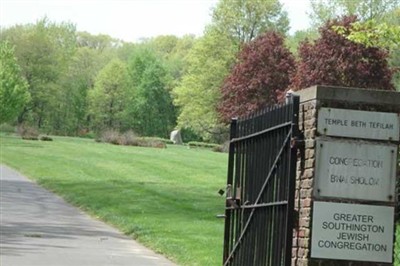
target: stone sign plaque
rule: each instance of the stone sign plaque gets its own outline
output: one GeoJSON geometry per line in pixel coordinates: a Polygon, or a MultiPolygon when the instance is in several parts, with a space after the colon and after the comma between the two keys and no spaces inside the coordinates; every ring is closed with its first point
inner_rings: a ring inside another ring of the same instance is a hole
{"type": "Polygon", "coordinates": [[[379,201],[393,202],[395,198],[396,176],[397,146],[394,144],[379,145],[366,142],[352,141],[322,140],[318,138],[316,149],[316,170],[314,195],[317,197],[327,197],[353,199],[379,201]]]}
{"type": "Polygon", "coordinates": [[[360,138],[382,140],[388,140],[399,141],[399,115],[392,113],[374,112],[343,109],[325,108],[321,108],[318,113],[318,119],[317,130],[319,134],[330,136],[338,136],[354,138],[360,138]]]}
{"type": "Polygon", "coordinates": [[[393,249],[394,207],[353,204],[325,202],[314,202],[312,225],[311,257],[316,258],[361,261],[392,263],[393,249]]]}

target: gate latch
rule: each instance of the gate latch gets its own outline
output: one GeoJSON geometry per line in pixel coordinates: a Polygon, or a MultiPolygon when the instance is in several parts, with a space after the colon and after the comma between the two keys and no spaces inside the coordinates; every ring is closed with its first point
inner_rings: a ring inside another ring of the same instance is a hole
{"type": "Polygon", "coordinates": [[[232,185],[230,184],[228,184],[226,190],[226,199],[227,205],[228,205],[234,208],[239,208],[238,202],[239,203],[240,201],[240,187],[236,188],[236,193],[234,196],[232,189],[232,185]]]}

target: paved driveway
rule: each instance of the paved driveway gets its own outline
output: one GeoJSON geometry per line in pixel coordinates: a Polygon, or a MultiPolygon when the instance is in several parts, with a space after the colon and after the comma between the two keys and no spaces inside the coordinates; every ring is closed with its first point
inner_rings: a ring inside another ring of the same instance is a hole
{"type": "Polygon", "coordinates": [[[5,166],[0,166],[0,266],[111,266],[115,265],[126,266],[130,265],[141,266],[173,266],[171,262],[123,235],[115,229],[90,217],[79,210],[66,203],[59,197],[40,187],[15,171],[5,166]]]}

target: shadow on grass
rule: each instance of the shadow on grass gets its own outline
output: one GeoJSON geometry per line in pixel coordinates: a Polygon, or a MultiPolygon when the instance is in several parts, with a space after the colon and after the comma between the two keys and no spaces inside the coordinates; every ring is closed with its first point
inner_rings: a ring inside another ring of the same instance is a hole
{"type": "Polygon", "coordinates": [[[192,186],[189,184],[179,184],[166,182],[123,180],[115,180],[89,181],[80,181],[80,182],[65,180],[60,181],[44,180],[40,181],[41,185],[49,188],[65,196],[66,199],[74,204],[94,211],[101,209],[114,211],[123,216],[149,214],[159,216],[185,217],[191,220],[215,220],[215,212],[219,212],[223,210],[223,198],[218,195],[216,191],[205,191],[200,188],[192,186]]]}
{"type": "MultiPolygon", "coordinates": [[[[97,171],[95,175],[82,174],[78,171],[73,171],[62,174],[41,176],[36,176],[38,183],[50,190],[60,195],[69,202],[87,211],[91,214],[117,227],[126,234],[138,240],[155,250],[175,258],[182,264],[189,264],[196,261],[203,265],[214,265],[219,262],[222,251],[223,229],[223,220],[216,219],[216,214],[223,212],[224,204],[224,198],[217,195],[217,190],[192,181],[183,182],[167,179],[161,180],[157,178],[148,181],[144,179],[138,180],[133,177],[119,177],[112,171],[103,170],[107,172],[97,171]]],[[[107,236],[105,232],[86,227],[81,222],[71,222],[73,215],[66,215],[61,211],[60,202],[52,202],[52,194],[41,188],[32,188],[36,184],[11,180],[2,180],[2,188],[1,195],[3,202],[7,207],[8,219],[2,221],[1,247],[8,254],[16,256],[25,252],[40,252],[40,245],[44,240],[63,239],[67,242],[82,236],[107,236]],[[34,219],[45,219],[38,222],[34,219]]]]}

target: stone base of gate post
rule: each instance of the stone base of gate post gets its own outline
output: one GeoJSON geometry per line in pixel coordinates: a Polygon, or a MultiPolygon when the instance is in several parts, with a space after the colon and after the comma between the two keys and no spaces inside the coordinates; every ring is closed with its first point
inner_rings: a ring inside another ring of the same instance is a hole
{"type": "MultiPolygon", "coordinates": [[[[304,135],[304,148],[298,152],[295,202],[296,218],[293,233],[292,266],[347,266],[394,265],[392,259],[388,260],[388,253],[394,246],[391,239],[386,239],[380,244],[380,235],[387,236],[380,232],[376,233],[356,230],[352,224],[358,221],[350,222],[352,211],[365,206],[377,211],[378,216],[381,209],[387,213],[397,213],[397,195],[391,195],[386,199],[381,199],[378,191],[374,188],[371,198],[362,198],[370,190],[358,187],[346,178],[351,178],[339,171],[348,171],[350,176],[354,166],[341,167],[333,165],[327,165],[323,159],[322,144],[330,144],[325,145],[339,154],[342,143],[349,143],[348,146],[356,145],[363,154],[343,154],[349,160],[374,161],[365,157],[364,149],[370,154],[368,147],[381,148],[385,152],[386,147],[395,148],[398,155],[399,133],[400,93],[383,91],[326,86],[315,86],[296,92],[300,97],[299,126],[304,135]],[[320,175],[325,168],[336,173],[341,174],[338,183],[329,183],[330,189],[327,194],[321,192],[322,179],[330,177],[320,175]],[[333,127],[324,131],[318,127],[319,120],[327,110],[335,115],[334,120],[324,120],[333,127]],[[312,246],[313,233],[316,239],[323,239],[334,246],[331,250],[322,250],[312,246]],[[329,210],[318,213],[314,213],[315,202],[324,206],[333,207],[331,216],[329,210]],[[344,223],[342,230],[328,229],[329,219],[334,220],[331,224],[344,223]],[[351,215],[342,217],[345,221],[334,221],[335,208],[344,209],[335,217],[345,214],[351,215]],[[368,252],[366,256],[362,256],[362,248],[375,250],[378,255],[369,258],[373,252],[368,252]],[[339,115],[344,114],[349,120],[345,123],[341,124],[339,115]],[[351,122],[354,114],[357,119],[361,128],[355,128],[358,124],[351,122]],[[319,221],[313,221],[313,215],[319,218],[322,225],[319,231],[316,227],[320,226],[319,221]],[[395,133],[398,137],[384,135],[389,131],[395,133]],[[379,117],[383,113],[382,119],[389,119],[386,125],[379,117]],[[327,235],[321,236],[322,229],[326,229],[327,235]],[[357,238],[352,240],[347,240],[348,236],[357,238]],[[329,239],[333,234],[337,239],[329,239]],[[339,195],[334,193],[339,188],[339,195]],[[378,116],[379,121],[373,122],[378,116]],[[392,122],[396,128],[391,128],[392,122]],[[342,130],[335,131],[338,127],[342,130]]],[[[376,166],[377,170],[371,167],[370,171],[378,173],[389,173],[388,176],[376,178],[393,178],[391,185],[396,186],[399,176],[397,159],[390,159],[385,158],[377,159],[382,160],[382,165],[376,166]],[[390,168],[394,162],[394,170],[390,168]]],[[[394,216],[389,218],[391,226],[378,224],[378,218],[372,213],[358,217],[361,224],[363,217],[365,223],[369,222],[388,232],[393,229],[391,236],[394,240],[394,216]]],[[[398,190],[387,186],[381,191],[388,190],[393,192],[398,190]]],[[[382,184],[390,181],[381,179],[382,184]]]]}

